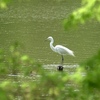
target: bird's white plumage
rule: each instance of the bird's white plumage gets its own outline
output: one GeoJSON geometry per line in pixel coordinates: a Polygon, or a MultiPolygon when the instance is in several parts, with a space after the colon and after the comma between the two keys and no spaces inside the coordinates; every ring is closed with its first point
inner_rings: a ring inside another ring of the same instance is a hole
{"type": "Polygon", "coordinates": [[[61,55],[70,55],[74,56],[73,53],[74,52],[69,49],[61,45],[56,45],[55,48],[56,52],[60,54],[61,55]]]}
{"type": "Polygon", "coordinates": [[[50,48],[55,52],[59,53],[61,55],[69,55],[74,56],[74,55],[73,51],[61,45],[57,45],[54,47],[53,45],[54,41],[52,37],[50,36],[46,39],[50,40],[50,48]]]}

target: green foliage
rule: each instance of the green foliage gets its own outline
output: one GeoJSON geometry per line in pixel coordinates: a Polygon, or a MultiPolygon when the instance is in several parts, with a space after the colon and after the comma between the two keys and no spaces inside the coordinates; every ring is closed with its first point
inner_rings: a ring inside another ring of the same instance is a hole
{"type": "Polygon", "coordinates": [[[7,8],[7,3],[8,5],[10,1],[11,3],[11,0],[0,0],[0,8],[7,8]]]}
{"type": "Polygon", "coordinates": [[[100,68],[100,51],[99,49],[98,53],[91,58],[86,61],[85,63],[81,64],[81,67],[85,70],[83,71],[85,75],[83,81],[82,82],[82,86],[80,90],[81,90],[81,93],[85,94],[80,96],[83,96],[81,97],[85,99],[82,100],[86,99],[91,100],[99,100],[100,98],[99,94],[100,96],[100,84],[99,83],[100,79],[99,75],[100,77],[100,70],[99,72],[100,68]]]}
{"type": "MultiPolygon", "coordinates": [[[[9,51],[9,55],[5,55],[5,51],[0,49],[0,100],[14,100],[18,99],[23,100],[42,100],[40,99],[49,100],[100,100],[100,83],[99,85],[100,79],[100,51],[94,56],[76,69],[73,74],[65,72],[66,71],[60,72],[56,71],[56,72],[45,71],[45,70],[42,65],[37,62],[33,59],[26,55],[21,54],[19,51],[20,46],[18,42],[15,42],[15,44],[11,46],[9,51]]],[[[69,18],[65,20],[65,27],[67,28],[72,25],[77,25],[75,24],[83,23],[90,18],[95,18],[100,21],[100,8],[99,3],[100,5],[100,0],[85,0],[82,2],[83,6],[83,7],[72,13],[69,18]]],[[[0,7],[2,8],[6,8],[10,0],[0,0],[0,7]]]]}
{"type": "Polygon", "coordinates": [[[99,94],[100,86],[99,82],[100,80],[99,75],[100,77],[100,71],[99,73],[100,67],[100,50],[97,55],[96,55],[85,63],[76,68],[73,74],[70,74],[70,69],[68,74],[66,71],[61,72],[57,71],[54,72],[48,71],[45,70],[42,65],[37,62],[26,55],[22,55],[19,51],[20,45],[16,42],[15,44],[10,47],[10,52],[8,56],[3,56],[5,55],[3,51],[4,50],[0,50],[0,99],[3,100],[12,100],[16,99],[25,100],[37,100],[41,99],[50,100],[93,100],[91,99],[99,100],[100,98],[99,94]]]}
{"type": "Polygon", "coordinates": [[[64,25],[65,29],[68,29],[69,27],[77,25],[81,23],[82,24],[86,22],[87,20],[92,19],[98,19],[96,20],[100,21],[100,0],[82,0],[82,7],[81,7],[78,9],[72,12],[69,16],[69,17],[64,20],[64,25]]]}
{"type": "Polygon", "coordinates": [[[85,63],[85,67],[86,66],[88,70],[87,71],[87,77],[85,81],[87,82],[89,87],[94,88],[98,90],[100,90],[100,84],[99,83],[100,79],[99,75],[100,77],[100,50],[99,52],[85,63]]]}
{"type": "MultiPolygon", "coordinates": [[[[24,100],[42,100],[40,99],[49,100],[100,100],[100,83],[99,85],[100,79],[100,50],[98,53],[76,69],[73,74],[71,74],[69,69],[69,73],[65,72],[66,71],[61,72],[55,71],[56,72],[45,71],[45,70],[42,65],[38,63],[38,62],[26,55],[21,54],[19,51],[20,46],[18,42],[14,42],[16,43],[10,47],[9,51],[9,55],[5,55],[5,51],[0,49],[0,100],[13,100],[17,99],[24,100]]],[[[83,7],[72,13],[69,18],[64,21],[65,25],[65,28],[69,28],[67,27],[74,25],[81,23],[85,23],[85,21],[91,18],[95,18],[100,21],[100,10],[99,3],[100,5],[100,0],[85,0],[82,2],[83,6],[83,7]]],[[[1,0],[0,3],[0,7],[2,8],[6,8],[10,0],[1,0]]]]}
{"type": "Polygon", "coordinates": [[[15,42],[14,45],[11,46],[10,49],[9,55],[3,56],[6,54],[2,51],[4,50],[0,50],[0,99],[3,100],[14,100],[16,98],[22,98],[22,100],[27,100],[26,98],[29,98],[27,99],[29,100],[33,100],[32,97],[33,99],[32,95],[28,97],[26,97],[26,92],[29,91],[28,94],[29,96],[33,91],[32,87],[35,88],[37,87],[39,76],[38,78],[39,73],[41,74],[42,73],[42,69],[41,64],[37,63],[35,60],[30,58],[26,55],[21,55],[21,53],[19,51],[20,46],[18,42],[15,42]],[[41,71],[41,73],[39,72],[41,71]]]}

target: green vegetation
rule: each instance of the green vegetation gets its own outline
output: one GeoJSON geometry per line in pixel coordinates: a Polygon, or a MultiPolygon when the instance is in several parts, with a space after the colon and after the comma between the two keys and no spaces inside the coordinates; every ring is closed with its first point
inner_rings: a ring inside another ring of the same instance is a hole
{"type": "Polygon", "coordinates": [[[7,8],[7,5],[12,1],[10,0],[0,0],[0,8],[7,8]]]}
{"type": "MultiPolygon", "coordinates": [[[[80,66],[76,68],[73,74],[70,74],[66,72],[57,72],[59,71],[54,72],[54,73],[47,70],[46,72],[42,65],[40,64],[26,55],[21,54],[20,50],[20,46],[17,42],[9,48],[9,55],[5,55],[5,51],[0,49],[0,100],[43,100],[41,99],[50,100],[100,100],[100,83],[99,85],[100,77],[100,51],[95,55],[87,61],[81,64],[80,65],[80,66]]],[[[83,5],[84,3],[83,7],[74,12],[70,15],[68,19],[65,20],[65,27],[67,28],[73,25],[80,24],[78,23],[83,23],[88,19],[93,18],[97,18],[95,19],[100,20],[99,12],[100,14],[99,6],[100,0],[84,0],[83,5]]],[[[1,0],[0,3],[1,8],[5,8],[7,3],[8,3],[8,0],[1,0]]]]}
{"type": "Polygon", "coordinates": [[[68,17],[68,19],[67,17],[64,21],[64,25],[65,29],[67,29],[71,27],[72,26],[74,26],[80,24],[84,24],[85,22],[91,20],[89,19],[93,19],[99,21],[100,21],[100,0],[82,0],[82,6],[76,10],[71,13],[68,17]]]}
{"type": "Polygon", "coordinates": [[[9,55],[8,57],[3,55],[5,55],[3,51],[4,50],[0,50],[0,94],[0,99],[3,100],[14,100],[16,97],[17,99],[19,98],[22,100],[37,100],[41,99],[50,100],[54,99],[55,100],[68,100],[66,99],[73,100],[90,100],[94,99],[99,100],[100,98],[99,93],[100,83],[99,85],[100,77],[100,70],[99,72],[100,66],[100,50],[97,55],[96,55],[92,58],[86,62],[80,65],[80,67],[76,68],[73,74],[69,74],[63,71],[63,72],[56,71],[56,72],[45,71],[42,65],[37,62],[33,59],[29,58],[27,55],[23,55],[20,53],[18,48],[20,47],[18,43],[17,42],[12,46],[11,45],[9,55]]]}

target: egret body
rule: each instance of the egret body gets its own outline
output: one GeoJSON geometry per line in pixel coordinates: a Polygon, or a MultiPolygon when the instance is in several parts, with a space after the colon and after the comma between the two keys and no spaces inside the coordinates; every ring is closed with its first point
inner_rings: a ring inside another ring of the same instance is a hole
{"type": "Polygon", "coordinates": [[[62,57],[62,61],[61,64],[63,64],[64,58],[63,56],[66,55],[68,55],[75,56],[72,50],[69,49],[61,45],[59,45],[53,46],[54,41],[53,37],[50,36],[46,39],[50,40],[50,48],[55,52],[61,55],[62,57]]]}

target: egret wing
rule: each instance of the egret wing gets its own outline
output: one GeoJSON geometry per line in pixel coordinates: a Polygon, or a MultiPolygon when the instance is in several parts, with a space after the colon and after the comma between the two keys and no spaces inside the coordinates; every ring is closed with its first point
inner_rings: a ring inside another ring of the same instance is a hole
{"type": "Polygon", "coordinates": [[[61,45],[56,45],[55,48],[56,52],[57,52],[62,55],[66,55],[66,54],[74,56],[73,51],[61,45]]]}

